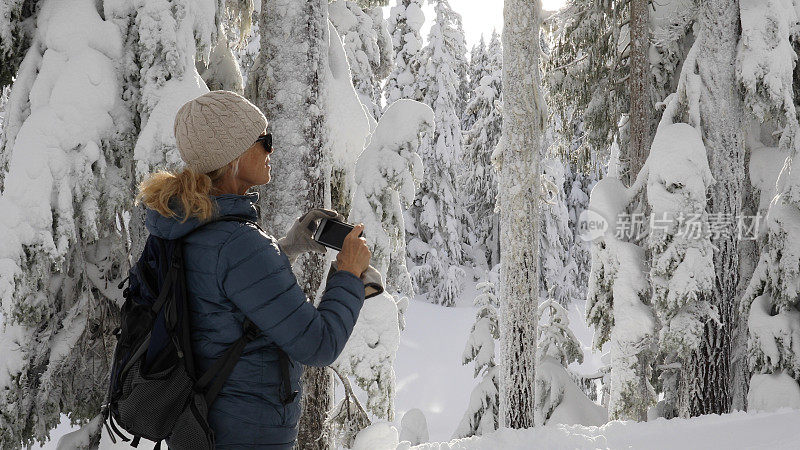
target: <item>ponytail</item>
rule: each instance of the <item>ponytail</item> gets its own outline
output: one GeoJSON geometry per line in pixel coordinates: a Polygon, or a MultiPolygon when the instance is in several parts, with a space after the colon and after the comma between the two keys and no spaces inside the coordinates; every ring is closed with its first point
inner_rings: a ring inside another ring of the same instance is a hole
{"type": "Polygon", "coordinates": [[[148,208],[156,211],[164,217],[177,217],[179,213],[170,207],[170,201],[174,196],[180,204],[184,214],[182,223],[194,216],[201,221],[206,221],[217,213],[215,204],[209,196],[214,183],[226,175],[232,168],[230,164],[219,169],[205,174],[186,168],[179,172],[160,170],[151,174],[139,184],[139,192],[136,197],[135,204],[143,203],[148,208]]]}

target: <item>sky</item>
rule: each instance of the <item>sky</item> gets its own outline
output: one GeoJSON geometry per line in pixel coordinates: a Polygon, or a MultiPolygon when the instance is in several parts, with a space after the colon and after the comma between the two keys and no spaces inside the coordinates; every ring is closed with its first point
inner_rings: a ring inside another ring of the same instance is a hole
{"type": "MultiPolygon", "coordinates": [[[[501,31],[503,20],[503,0],[449,0],[450,5],[457,13],[461,13],[468,50],[479,41],[482,33],[487,42],[493,30],[501,31]]],[[[434,7],[426,1],[423,8],[426,18],[426,22],[421,31],[423,36],[426,40],[434,15],[434,7]]],[[[560,8],[564,5],[566,0],[542,0],[542,6],[544,10],[555,10],[560,8]]],[[[386,7],[384,15],[388,17],[390,7],[386,7]]],[[[397,0],[390,0],[390,6],[394,6],[397,0]]]]}

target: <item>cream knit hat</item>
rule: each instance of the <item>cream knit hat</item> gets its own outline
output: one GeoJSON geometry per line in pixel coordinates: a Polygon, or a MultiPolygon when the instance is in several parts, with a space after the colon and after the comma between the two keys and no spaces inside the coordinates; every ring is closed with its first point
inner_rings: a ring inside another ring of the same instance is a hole
{"type": "Polygon", "coordinates": [[[207,173],[220,168],[242,155],[265,130],[268,122],[259,108],[237,93],[221,90],[208,92],[186,103],[178,110],[174,123],[174,131],[179,152],[187,167],[201,173],[207,173]]]}

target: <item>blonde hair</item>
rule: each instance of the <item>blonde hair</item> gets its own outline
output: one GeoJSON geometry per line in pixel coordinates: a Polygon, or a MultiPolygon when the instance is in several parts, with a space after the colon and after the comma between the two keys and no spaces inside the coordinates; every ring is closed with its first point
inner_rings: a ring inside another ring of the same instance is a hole
{"type": "Polygon", "coordinates": [[[181,224],[191,217],[195,217],[202,221],[208,220],[217,214],[216,205],[210,197],[211,191],[215,183],[225,177],[229,172],[233,172],[234,176],[238,173],[239,157],[222,168],[206,173],[200,173],[188,168],[184,169],[180,172],[161,170],[151,174],[139,184],[139,190],[135,200],[135,204],[143,203],[148,208],[156,211],[164,217],[177,217],[178,213],[169,206],[170,201],[174,196],[180,203],[184,214],[181,224]]]}

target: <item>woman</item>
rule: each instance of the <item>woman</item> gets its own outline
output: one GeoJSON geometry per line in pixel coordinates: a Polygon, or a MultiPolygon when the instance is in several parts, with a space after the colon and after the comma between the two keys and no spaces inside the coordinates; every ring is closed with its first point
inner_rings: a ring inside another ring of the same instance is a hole
{"type": "Polygon", "coordinates": [[[260,337],[248,345],[208,413],[209,424],[215,433],[217,448],[291,448],[297,439],[300,394],[289,400],[281,391],[280,349],[288,355],[291,391],[300,390],[301,365],[326,366],[338,357],[351,333],[364,300],[364,286],[360,277],[368,266],[370,253],[363,238],[358,238],[364,224],[359,224],[347,237],[337,259],[338,271],[330,277],[318,309],[309,303],[291,271],[290,261],[304,251],[325,251],[323,247],[312,240],[308,225],[314,219],[338,216],[331,210],[313,210],[294,223],[286,238],[277,241],[247,222],[218,221],[200,225],[222,215],[234,215],[258,221],[257,193],[246,193],[250,187],[268,183],[270,178],[271,135],[266,134],[267,120],[258,108],[238,94],[226,91],[212,91],[188,102],[177,113],[174,127],[178,150],[187,167],[180,173],[155,172],[141,184],[138,198],[147,206],[146,227],[150,233],[168,239],[184,238],[185,271],[192,323],[192,340],[198,373],[202,373],[241,335],[243,321],[248,317],[261,331],[260,337]]]}

